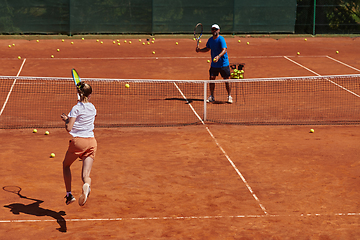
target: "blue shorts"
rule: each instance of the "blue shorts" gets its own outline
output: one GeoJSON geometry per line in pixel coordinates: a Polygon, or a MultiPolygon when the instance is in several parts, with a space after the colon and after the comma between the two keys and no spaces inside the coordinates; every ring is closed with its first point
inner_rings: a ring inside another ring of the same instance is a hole
{"type": "Polygon", "coordinates": [[[220,72],[220,75],[224,78],[222,79],[226,79],[230,78],[230,68],[229,66],[225,66],[227,67],[217,68],[211,67],[209,71],[210,75],[210,76],[214,76],[216,77],[220,72]]]}

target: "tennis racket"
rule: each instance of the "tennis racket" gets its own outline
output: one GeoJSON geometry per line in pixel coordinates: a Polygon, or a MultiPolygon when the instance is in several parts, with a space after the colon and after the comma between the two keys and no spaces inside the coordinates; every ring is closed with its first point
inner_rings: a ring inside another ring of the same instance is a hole
{"type": "Polygon", "coordinates": [[[194,38],[195,38],[197,42],[197,46],[199,49],[199,42],[203,32],[203,25],[200,23],[199,23],[195,26],[194,31],[194,38]]]}
{"type": "Polygon", "coordinates": [[[3,190],[8,192],[16,194],[20,197],[23,198],[27,198],[19,193],[21,192],[19,191],[23,190],[19,187],[17,186],[7,186],[3,187],[3,190]]]}
{"type": "Polygon", "coordinates": [[[76,70],[74,68],[71,70],[73,79],[76,87],[77,91],[78,100],[80,100],[80,96],[78,92],[79,87],[80,89],[81,80],[76,70]]]}

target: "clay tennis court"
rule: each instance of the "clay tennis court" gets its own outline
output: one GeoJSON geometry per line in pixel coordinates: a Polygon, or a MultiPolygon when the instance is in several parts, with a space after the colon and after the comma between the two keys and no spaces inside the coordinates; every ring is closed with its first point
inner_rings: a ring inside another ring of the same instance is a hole
{"type": "MultiPolygon", "coordinates": [[[[156,127],[100,128],[94,131],[99,145],[92,173],[92,192],[85,206],[65,205],[65,190],[62,175],[62,163],[70,135],[62,128],[39,129],[37,134],[32,133],[32,128],[14,129],[0,129],[1,135],[0,143],[1,187],[16,186],[21,188],[21,196],[0,189],[0,234],[8,239],[34,239],[38,238],[77,239],[355,239],[360,237],[360,213],[359,209],[360,189],[360,165],[358,145],[360,134],[357,125],[318,125],[250,126],[205,123],[190,126],[156,127]],[[56,158],[49,158],[52,151],[56,154],[56,158]],[[315,128],[315,133],[309,133],[310,128],[315,128]],[[46,130],[50,131],[50,135],[43,135],[46,130]]],[[[0,66],[1,76],[69,77],[71,68],[76,68],[83,78],[94,78],[208,80],[209,53],[201,54],[195,52],[195,43],[192,39],[161,36],[148,45],[145,37],[127,38],[126,44],[123,37],[117,42],[117,38],[101,39],[103,45],[94,38],[76,39],[43,39],[39,41],[24,39],[0,39],[0,66]]],[[[230,62],[246,63],[245,78],[293,77],[302,76],[359,74],[360,70],[360,39],[347,37],[319,38],[305,37],[276,39],[265,36],[256,38],[248,37],[226,37],[230,62]]],[[[72,165],[73,181],[73,193],[77,199],[81,192],[80,161],[72,165]]],[[[1,93],[0,102],[3,107],[7,93],[1,93]]],[[[51,99],[51,93],[45,92],[45,96],[51,99]]],[[[9,102],[18,100],[10,97],[9,102]]],[[[65,113],[71,109],[61,109],[65,113]]]]}

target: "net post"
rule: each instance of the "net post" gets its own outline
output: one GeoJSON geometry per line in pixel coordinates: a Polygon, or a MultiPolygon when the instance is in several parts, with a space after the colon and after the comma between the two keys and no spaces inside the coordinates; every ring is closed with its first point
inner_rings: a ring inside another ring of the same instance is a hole
{"type": "Polygon", "coordinates": [[[316,27],[315,29],[316,25],[316,0],[314,0],[313,11],[313,31],[312,35],[316,36],[315,35],[316,33],[316,27]]]}
{"type": "Polygon", "coordinates": [[[203,119],[204,123],[206,120],[207,111],[205,110],[207,110],[206,106],[207,102],[206,100],[207,96],[207,81],[204,81],[204,100],[203,98],[204,104],[204,110],[203,119]]]}

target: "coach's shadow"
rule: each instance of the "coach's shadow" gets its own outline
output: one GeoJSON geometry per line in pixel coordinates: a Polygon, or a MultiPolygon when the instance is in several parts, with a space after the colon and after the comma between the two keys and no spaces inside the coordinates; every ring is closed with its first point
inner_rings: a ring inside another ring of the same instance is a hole
{"type": "Polygon", "coordinates": [[[201,99],[192,99],[176,98],[167,98],[164,100],[174,100],[184,102],[187,104],[191,103],[195,101],[203,102],[205,100],[201,99]]]}
{"type": "Polygon", "coordinates": [[[21,213],[37,216],[47,216],[51,217],[56,220],[60,227],[56,229],[62,232],[66,232],[67,230],[66,222],[64,218],[61,216],[65,216],[67,214],[63,211],[58,212],[40,207],[40,204],[44,202],[44,201],[36,199],[28,198],[24,196],[20,196],[26,199],[35,201],[34,203],[28,204],[27,205],[20,203],[14,203],[7,205],[3,207],[9,208],[12,213],[17,215],[21,213]]]}

